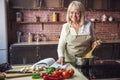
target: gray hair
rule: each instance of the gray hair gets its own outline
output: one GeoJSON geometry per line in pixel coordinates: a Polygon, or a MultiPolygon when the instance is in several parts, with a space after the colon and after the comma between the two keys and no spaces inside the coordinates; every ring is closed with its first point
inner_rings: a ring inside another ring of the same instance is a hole
{"type": "Polygon", "coordinates": [[[74,7],[78,10],[79,10],[80,14],[80,25],[83,25],[84,23],[85,13],[85,9],[83,4],[79,1],[73,1],[69,4],[66,17],[66,21],[69,23],[71,23],[70,16],[69,18],[71,8],[74,7]]]}

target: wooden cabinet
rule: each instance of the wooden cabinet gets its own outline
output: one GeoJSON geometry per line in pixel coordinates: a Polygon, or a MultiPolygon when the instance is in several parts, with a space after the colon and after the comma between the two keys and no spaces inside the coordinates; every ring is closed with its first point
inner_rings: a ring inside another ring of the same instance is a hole
{"type": "Polygon", "coordinates": [[[40,60],[46,58],[51,57],[55,59],[56,61],[57,59],[57,44],[52,44],[54,45],[20,45],[16,46],[12,45],[10,47],[10,63],[13,64],[31,64],[35,63],[40,60]]]}

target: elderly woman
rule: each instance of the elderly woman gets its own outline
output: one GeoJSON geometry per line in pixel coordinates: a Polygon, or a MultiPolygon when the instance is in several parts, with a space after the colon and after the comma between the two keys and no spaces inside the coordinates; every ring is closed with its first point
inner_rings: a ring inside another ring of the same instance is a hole
{"type": "Polygon", "coordinates": [[[90,51],[93,45],[100,45],[100,43],[96,41],[94,40],[96,40],[94,34],[91,24],[91,22],[87,21],[85,21],[85,10],[84,6],[81,2],[77,1],[73,1],[69,4],[66,17],[67,23],[63,24],[63,25],[60,37],[57,51],[58,53],[58,58],[57,62],[61,64],[64,64],[64,62],[73,62],[73,64],[76,60],[76,57],[82,57],[80,56],[90,51]]]}

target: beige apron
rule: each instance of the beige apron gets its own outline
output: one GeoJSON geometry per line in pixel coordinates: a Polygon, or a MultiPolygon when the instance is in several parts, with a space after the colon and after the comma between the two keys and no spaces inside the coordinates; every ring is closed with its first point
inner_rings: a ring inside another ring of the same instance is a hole
{"type": "Polygon", "coordinates": [[[91,35],[71,35],[69,30],[67,37],[66,38],[66,47],[65,51],[66,49],[65,54],[65,62],[75,62],[76,61],[76,57],[80,57],[81,56],[85,53],[89,52],[91,48],[91,43],[92,39],[91,35]]]}

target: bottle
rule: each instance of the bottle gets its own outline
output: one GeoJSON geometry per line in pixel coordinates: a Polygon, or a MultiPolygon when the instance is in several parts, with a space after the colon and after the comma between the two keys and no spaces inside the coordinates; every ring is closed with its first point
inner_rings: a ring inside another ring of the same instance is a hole
{"type": "Polygon", "coordinates": [[[34,22],[35,22],[39,21],[37,20],[37,16],[34,16],[34,22]]]}
{"type": "Polygon", "coordinates": [[[53,11],[52,17],[52,21],[55,22],[57,21],[57,14],[54,12],[53,11]]]}
{"type": "Polygon", "coordinates": [[[29,43],[32,42],[33,38],[31,33],[29,31],[28,37],[28,41],[29,43]]]}

